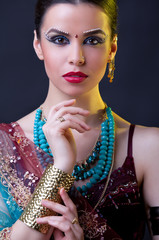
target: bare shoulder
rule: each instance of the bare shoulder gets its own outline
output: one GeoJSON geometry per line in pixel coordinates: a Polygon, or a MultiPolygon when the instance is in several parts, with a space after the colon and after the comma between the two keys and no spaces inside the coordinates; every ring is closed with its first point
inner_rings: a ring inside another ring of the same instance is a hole
{"type": "Polygon", "coordinates": [[[147,206],[158,206],[159,204],[158,184],[159,180],[159,173],[158,175],[159,169],[159,128],[152,127],[148,127],[136,126],[135,134],[134,139],[134,143],[136,163],[138,167],[139,176],[140,178],[142,174],[143,192],[143,194],[145,202],[147,206]]]}
{"type": "MultiPolygon", "coordinates": [[[[140,156],[140,158],[148,159],[148,157],[159,153],[159,128],[155,127],[148,127],[137,125],[136,124],[133,139],[133,144],[134,154],[137,156],[135,157],[140,156]]],[[[123,135],[124,132],[124,137],[127,138],[129,130],[130,124],[129,122],[128,122],[116,115],[115,117],[117,125],[117,127],[119,130],[119,135],[123,135]]]]}
{"type": "Polygon", "coordinates": [[[154,168],[157,167],[158,169],[159,159],[159,128],[139,126],[137,125],[135,128],[133,143],[134,163],[135,161],[137,175],[140,182],[143,182],[143,179],[149,175],[154,174],[154,168]]]}
{"type": "MultiPolygon", "coordinates": [[[[153,174],[154,174],[154,168],[159,169],[159,128],[153,127],[148,127],[137,125],[136,124],[133,139],[133,154],[135,166],[136,174],[139,185],[143,182],[144,178],[153,174]]],[[[121,156],[121,162],[123,158],[123,151],[125,156],[127,149],[129,131],[130,123],[121,118],[117,116],[117,118],[115,115],[117,126],[117,147],[118,159],[120,159],[120,154],[121,156]]]]}
{"type": "Polygon", "coordinates": [[[147,127],[136,125],[135,130],[135,134],[134,136],[135,140],[134,144],[136,147],[138,153],[142,152],[145,158],[146,156],[146,155],[158,153],[159,149],[159,128],[153,127],[147,127]]]}

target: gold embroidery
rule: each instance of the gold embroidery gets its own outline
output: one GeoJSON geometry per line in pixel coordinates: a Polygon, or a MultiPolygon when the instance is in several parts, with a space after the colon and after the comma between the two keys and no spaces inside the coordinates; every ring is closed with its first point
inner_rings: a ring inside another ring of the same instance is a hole
{"type": "MultiPolygon", "coordinates": [[[[20,132],[16,131],[15,130],[12,134],[12,129],[10,129],[8,134],[4,132],[1,135],[2,139],[0,142],[0,180],[3,186],[7,187],[8,191],[11,195],[8,200],[8,204],[9,204],[12,197],[11,196],[13,196],[13,200],[23,209],[25,208],[29,201],[31,197],[31,187],[37,183],[39,179],[35,174],[28,172],[27,170],[27,174],[26,175],[24,171],[25,178],[21,173],[19,174],[17,169],[15,168],[17,167],[16,163],[21,160],[21,156],[19,155],[19,151],[21,151],[24,156],[32,158],[34,160],[37,158],[36,153],[31,148],[30,152],[26,151],[25,147],[29,146],[30,144],[29,140],[23,136],[22,136],[20,132]],[[17,150],[16,144],[13,143],[20,143],[18,151],[17,150]]],[[[17,125],[13,123],[11,124],[13,128],[17,126],[17,125]]],[[[30,161],[34,164],[35,161],[30,161]]]]}
{"type": "MultiPolygon", "coordinates": [[[[0,153],[0,159],[3,163],[2,162],[3,167],[4,168],[0,169],[0,179],[3,186],[7,187],[8,191],[14,198],[14,199],[18,205],[24,209],[25,207],[28,203],[31,196],[31,193],[29,188],[25,186],[22,180],[21,180],[17,177],[17,173],[15,169],[13,169],[9,166],[10,162],[10,156],[5,156],[5,161],[1,154],[0,153]]],[[[10,201],[9,198],[8,201],[10,201]]]]}
{"type": "Polygon", "coordinates": [[[98,214],[93,214],[89,212],[85,211],[79,211],[80,216],[79,217],[79,221],[80,225],[82,228],[86,237],[90,239],[96,238],[103,235],[106,231],[107,230],[107,226],[105,222],[103,220],[103,224],[98,222],[98,214]]]}
{"type": "Polygon", "coordinates": [[[0,233],[0,239],[3,240],[10,240],[11,238],[11,232],[12,228],[7,228],[3,229],[0,233]]]}

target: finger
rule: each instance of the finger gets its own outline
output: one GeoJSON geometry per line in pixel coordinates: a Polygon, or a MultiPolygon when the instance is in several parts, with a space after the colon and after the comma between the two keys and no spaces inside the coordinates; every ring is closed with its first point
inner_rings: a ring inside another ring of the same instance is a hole
{"type": "Polygon", "coordinates": [[[53,236],[54,234],[54,240],[62,240],[64,236],[62,232],[58,229],[56,228],[54,231],[53,236]]]}
{"type": "Polygon", "coordinates": [[[51,236],[54,230],[54,227],[50,227],[49,231],[47,232],[47,236],[51,236]]]}
{"type": "Polygon", "coordinates": [[[69,221],[63,216],[47,216],[45,217],[37,218],[37,221],[36,219],[37,223],[43,224],[47,224],[48,222],[52,222],[52,224],[55,222],[64,222],[69,221]]]}
{"type": "Polygon", "coordinates": [[[65,131],[70,128],[73,129],[74,129],[80,133],[82,133],[89,130],[89,128],[86,129],[86,128],[82,126],[77,123],[70,120],[65,120],[67,121],[62,122],[61,121],[58,129],[54,129],[54,134],[56,133],[58,134],[59,132],[61,136],[62,133],[62,135],[65,134],[65,131]]]}
{"type": "Polygon", "coordinates": [[[58,117],[62,117],[67,114],[75,115],[79,114],[78,115],[86,116],[90,113],[89,112],[88,110],[77,107],[62,107],[61,109],[54,114],[55,119],[60,118],[58,117]]]}
{"type": "Polygon", "coordinates": [[[88,131],[91,129],[88,127],[82,126],[77,123],[74,122],[70,120],[67,120],[63,122],[57,122],[56,125],[52,126],[53,123],[48,123],[43,126],[43,131],[45,135],[46,139],[47,138],[49,144],[49,137],[50,135],[55,137],[59,137],[60,135],[60,137],[66,134],[66,132],[69,128],[72,129],[73,129],[79,132],[80,133],[85,133],[83,132],[88,131]]]}
{"type": "Polygon", "coordinates": [[[58,111],[61,107],[65,107],[73,105],[76,101],[76,99],[71,99],[61,102],[55,106],[55,110],[58,111]]]}
{"type": "Polygon", "coordinates": [[[61,190],[60,188],[60,195],[65,205],[70,209],[73,214],[73,217],[78,217],[78,216],[75,204],[73,202],[63,187],[61,190]]]}
{"type": "Polygon", "coordinates": [[[63,231],[66,237],[66,239],[72,239],[70,240],[77,239],[76,237],[75,239],[75,234],[79,235],[78,234],[79,231],[80,233],[80,228],[79,224],[77,228],[77,225],[76,228],[74,228],[75,226],[69,221],[65,220],[65,221],[58,219],[59,220],[53,220],[55,221],[49,220],[48,219],[48,224],[52,226],[53,226],[58,229],[59,229],[62,233],[63,231]]]}
{"type": "MultiPolygon", "coordinates": [[[[64,117],[65,121],[61,122],[59,121],[61,120],[57,120],[56,123],[57,124],[60,126],[61,126],[61,123],[68,121],[72,122],[79,125],[80,126],[84,129],[88,131],[89,129],[90,131],[90,126],[85,123],[85,122],[74,116],[72,116],[69,114],[65,116],[64,117]]],[[[51,121],[49,126],[51,127],[52,126],[52,122],[51,121]]]]}
{"type": "Polygon", "coordinates": [[[83,231],[79,224],[71,224],[73,223],[66,218],[67,217],[61,216],[47,216],[49,217],[45,217],[39,218],[36,220],[38,224],[48,224],[53,227],[56,228],[65,233],[66,237],[69,237],[69,239],[75,239],[73,238],[77,239],[77,237],[75,238],[75,236],[77,236],[81,239],[79,236],[83,236],[83,231]]]}
{"type": "Polygon", "coordinates": [[[45,207],[50,209],[59,214],[63,215],[65,212],[65,208],[67,208],[63,205],[52,201],[46,200],[42,200],[41,204],[45,207]]]}
{"type": "MultiPolygon", "coordinates": [[[[68,220],[62,216],[48,216],[50,217],[45,217],[39,218],[37,219],[37,223],[42,224],[49,224],[49,225],[54,227],[55,228],[56,228],[65,233],[65,234],[68,238],[69,239],[74,239],[75,237],[75,235],[73,231],[73,227],[75,227],[75,225],[74,225],[68,220]]],[[[77,224],[76,224],[76,231],[81,227],[77,224]],[[77,226],[77,225],[78,225],[78,229],[77,226]]],[[[75,232],[75,229],[74,230],[75,232]]]]}
{"type": "MultiPolygon", "coordinates": [[[[67,207],[61,204],[54,202],[46,200],[42,200],[42,204],[43,206],[48,208],[59,214],[64,215],[72,221],[72,220],[75,216],[75,214],[70,211],[71,212],[69,212],[67,207]]],[[[40,219],[44,220],[44,216],[43,218],[40,219]]]]}
{"type": "Polygon", "coordinates": [[[90,130],[90,126],[85,123],[85,122],[81,120],[77,117],[73,115],[69,114],[65,115],[64,118],[66,120],[70,120],[78,124],[82,127],[87,130],[90,130]]]}
{"type": "Polygon", "coordinates": [[[72,116],[71,117],[68,113],[68,115],[66,115],[65,120],[66,121],[60,122],[60,120],[55,122],[53,120],[49,122],[46,123],[43,127],[44,134],[47,135],[51,130],[49,129],[52,129],[52,132],[54,136],[56,132],[58,133],[60,131],[67,130],[67,128],[70,128],[75,129],[81,133],[83,133],[85,131],[89,131],[91,129],[89,125],[88,125],[84,122],[76,117],[72,116]],[[56,127],[57,125],[57,129],[56,127]]]}
{"type": "Polygon", "coordinates": [[[76,101],[75,99],[71,99],[66,101],[61,102],[55,106],[52,107],[48,115],[48,121],[52,115],[52,113],[56,112],[57,111],[62,107],[72,106],[76,101]]]}

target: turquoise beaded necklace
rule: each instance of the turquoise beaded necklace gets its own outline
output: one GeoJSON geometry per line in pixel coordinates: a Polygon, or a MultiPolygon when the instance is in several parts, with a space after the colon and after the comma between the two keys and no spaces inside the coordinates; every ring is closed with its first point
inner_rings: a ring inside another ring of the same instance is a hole
{"type": "MultiPolygon", "coordinates": [[[[84,197],[87,193],[88,189],[89,189],[95,184],[108,176],[109,173],[112,165],[113,153],[114,152],[115,128],[114,119],[112,113],[111,108],[107,107],[106,110],[107,119],[101,124],[101,132],[100,141],[97,141],[96,145],[91,154],[86,161],[86,163],[81,165],[75,165],[72,175],[76,178],[76,181],[80,180],[84,180],[88,178],[90,178],[89,180],[86,184],[81,187],[77,187],[77,189],[84,197]],[[90,166],[96,162],[97,161],[96,165],[93,167],[90,166]]],[[[49,155],[53,157],[51,150],[43,132],[42,128],[45,123],[46,123],[46,119],[42,117],[42,109],[38,108],[36,112],[34,123],[34,143],[45,152],[49,154],[49,155]]]]}

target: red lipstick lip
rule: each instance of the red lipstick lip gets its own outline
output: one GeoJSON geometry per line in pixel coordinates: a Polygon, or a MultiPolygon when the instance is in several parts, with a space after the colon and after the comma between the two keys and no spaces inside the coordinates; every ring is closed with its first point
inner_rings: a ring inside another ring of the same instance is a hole
{"type": "Polygon", "coordinates": [[[74,77],[75,79],[76,76],[81,77],[85,77],[85,78],[89,76],[85,74],[79,71],[80,72],[69,72],[63,75],[63,77],[74,77]]]}
{"type": "Polygon", "coordinates": [[[72,77],[66,76],[68,77],[64,77],[64,78],[67,82],[74,83],[79,83],[83,82],[86,78],[87,77],[72,77]]]}
{"type": "Polygon", "coordinates": [[[74,83],[80,83],[84,81],[88,76],[85,74],[81,72],[70,72],[65,74],[61,77],[65,77],[64,78],[67,82],[74,83]]]}

